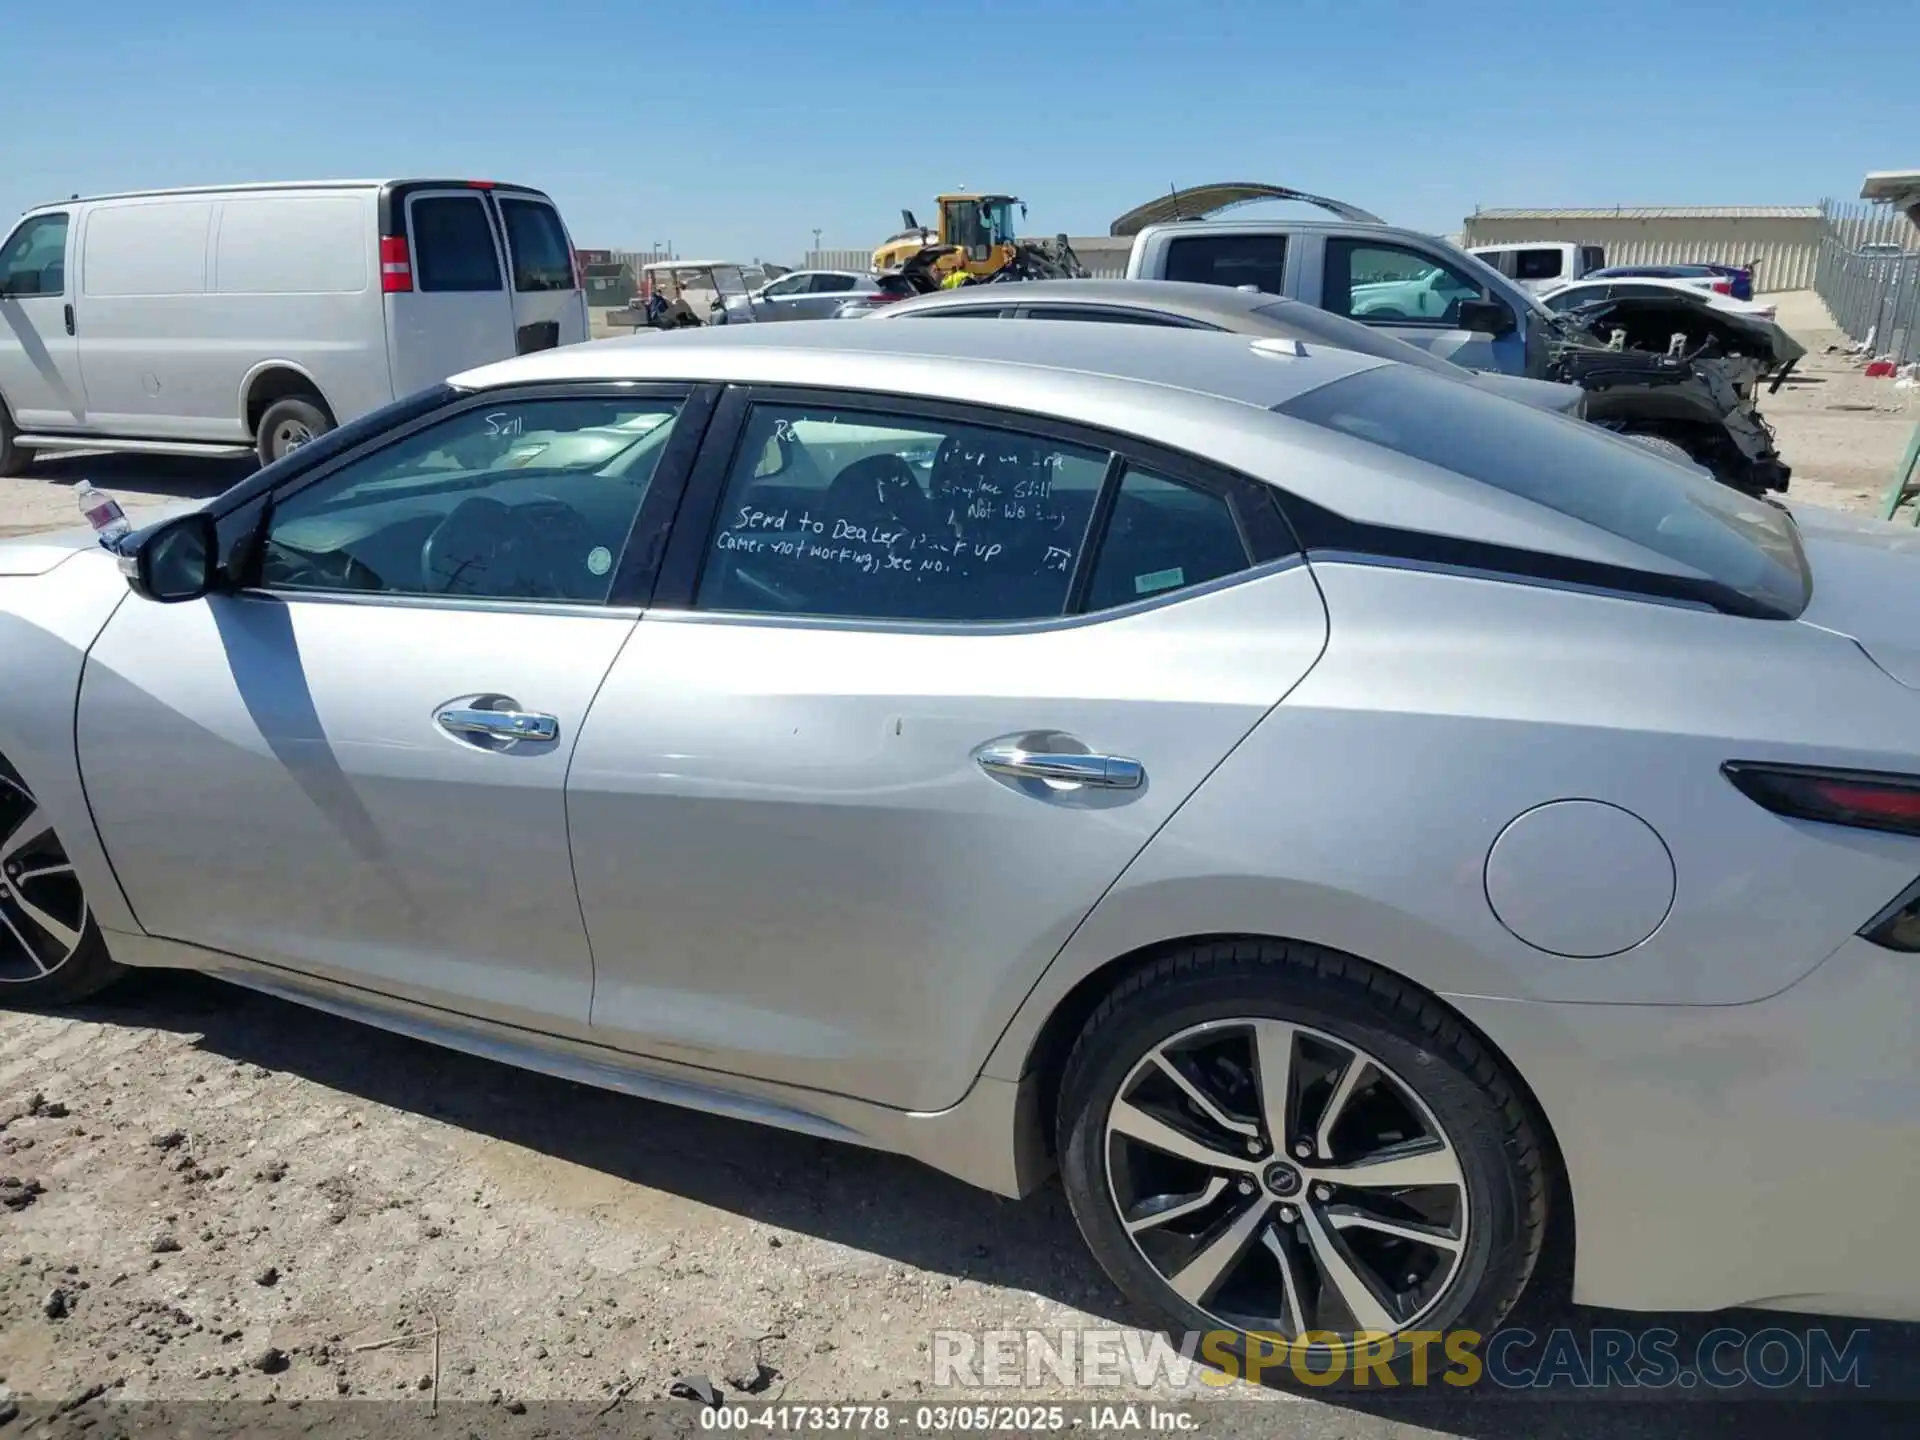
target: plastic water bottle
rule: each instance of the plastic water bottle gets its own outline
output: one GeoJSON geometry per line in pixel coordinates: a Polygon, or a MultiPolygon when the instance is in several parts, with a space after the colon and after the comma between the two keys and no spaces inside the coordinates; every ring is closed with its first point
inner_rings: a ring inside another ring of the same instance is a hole
{"type": "Polygon", "coordinates": [[[76,488],[75,494],[82,514],[103,546],[112,546],[131,531],[132,527],[119,503],[111,495],[96,488],[89,481],[82,479],[76,488]]]}

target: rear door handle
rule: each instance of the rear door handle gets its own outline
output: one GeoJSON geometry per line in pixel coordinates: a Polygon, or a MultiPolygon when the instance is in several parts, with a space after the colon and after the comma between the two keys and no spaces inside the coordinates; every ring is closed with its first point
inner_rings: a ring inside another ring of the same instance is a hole
{"type": "Polygon", "coordinates": [[[559,737],[559,721],[551,715],[514,710],[493,710],[453,707],[438,711],[435,718],[445,731],[460,738],[477,737],[496,740],[550,742],[559,737]]]}
{"type": "Polygon", "coordinates": [[[992,744],[975,751],[976,762],[987,773],[1015,778],[1047,780],[1099,788],[1138,789],[1144,783],[1144,767],[1137,760],[1113,755],[1036,752],[1011,744],[992,744]]]}

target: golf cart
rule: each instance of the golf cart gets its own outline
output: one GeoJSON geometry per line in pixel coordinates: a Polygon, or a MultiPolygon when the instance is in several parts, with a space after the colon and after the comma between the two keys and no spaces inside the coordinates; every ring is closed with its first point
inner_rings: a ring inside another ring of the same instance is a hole
{"type": "MultiPolygon", "coordinates": [[[[727,323],[727,300],[748,294],[743,266],[732,262],[695,262],[675,260],[650,263],[640,268],[639,290],[632,307],[644,317],[642,325],[658,330],[727,323]]],[[[750,308],[741,307],[750,316],[750,308]]]]}

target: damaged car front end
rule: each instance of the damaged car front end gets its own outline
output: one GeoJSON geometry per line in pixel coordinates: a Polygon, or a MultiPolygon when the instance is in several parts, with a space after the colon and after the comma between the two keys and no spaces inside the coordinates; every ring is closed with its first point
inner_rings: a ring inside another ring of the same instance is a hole
{"type": "Polygon", "coordinates": [[[1774,393],[1804,356],[1804,347],[1773,322],[1718,310],[1677,293],[1661,298],[1617,298],[1588,305],[1559,316],[1549,364],[1550,378],[1579,385],[1588,392],[1587,419],[1623,433],[1672,443],[1728,486],[1756,496],[1786,491],[1791,473],[1755,403],[1762,382],[1774,393]]]}

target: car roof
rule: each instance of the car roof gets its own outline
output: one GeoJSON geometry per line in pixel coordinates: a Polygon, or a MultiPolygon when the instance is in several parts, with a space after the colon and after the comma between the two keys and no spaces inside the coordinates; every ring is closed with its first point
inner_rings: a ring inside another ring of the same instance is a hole
{"type": "MultiPolygon", "coordinates": [[[[1359,370],[1389,362],[1330,348],[1282,357],[1260,351],[1249,337],[1142,327],[1011,321],[971,327],[920,327],[823,321],[775,326],[727,326],[619,339],[551,349],[486,365],[452,378],[456,387],[483,388],[556,381],[689,380],[777,384],[831,384],[834,388],[960,397],[1013,410],[1027,409],[1037,371],[1057,372],[1072,385],[1137,393],[1141,388],[1266,409],[1359,370]]],[[[1058,404],[1045,408],[1072,419],[1058,404]]]]}
{"type": "Polygon", "coordinates": [[[1028,304],[1072,304],[1143,311],[1219,326],[1241,334],[1265,334],[1311,341],[1466,378],[1469,372],[1450,361],[1345,317],[1288,297],[1196,282],[1145,280],[1066,279],[1024,282],[1016,286],[969,286],[899,301],[871,312],[866,318],[883,322],[920,315],[1028,304]]]}
{"type": "Polygon", "coordinates": [[[438,186],[501,190],[550,198],[536,188],[508,182],[496,182],[444,177],[313,180],[200,185],[71,196],[31,206],[26,213],[75,205],[117,200],[234,193],[267,193],[287,191],[381,189],[391,186],[438,186]]]}
{"type": "Polygon", "coordinates": [[[1009,306],[1032,301],[1127,305],[1196,318],[1232,317],[1253,314],[1276,304],[1297,304],[1269,292],[1254,293],[1216,285],[1179,281],[1118,279],[1053,279],[1022,282],[1016,285],[966,286],[902,300],[881,313],[891,314],[944,309],[1009,306]]]}

